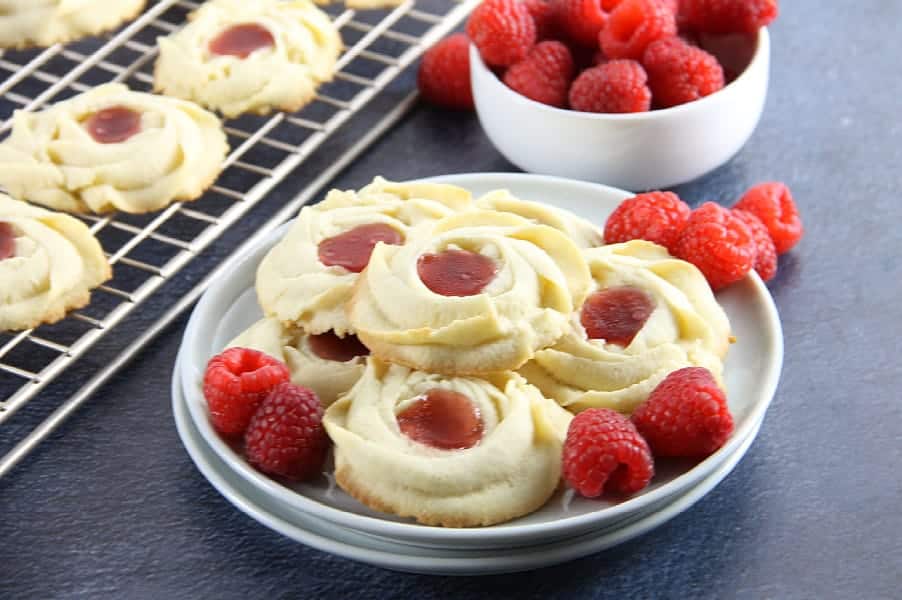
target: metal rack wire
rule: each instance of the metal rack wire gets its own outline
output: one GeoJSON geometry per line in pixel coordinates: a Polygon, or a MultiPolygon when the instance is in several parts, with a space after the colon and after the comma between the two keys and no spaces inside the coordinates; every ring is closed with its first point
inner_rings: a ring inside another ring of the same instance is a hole
{"type": "MultiPolygon", "coordinates": [[[[243,117],[225,122],[232,148],[218,182],[198,202],[175,204],[160,212],[148,215],[117,214],[84,218],[101,243],[114,269],[114,278],[95,292],[90,305],[72,313],[59,323],[17,333],[0,333],[0,438],[13,415],[85,356],[102,338],[116,336],[119,324],[247,213],[318,150],[420,56],[424,50],[459,24],[478,0],[409,0],[390,10],[357,12],[339,7],[326,8],[341,32],[346,48],[338,63],[335,81],[322,87],[315,101],[298,113],[243,117]]],[[[121,81],[138,90],[150,90],[157,37],[177,30],[200,1],[158,0],[137,19],[112,36],[44,49],[0,54],[0,137],[9,133],[13,109],[35,110],[108,81],[121,81]]],[[[169,323],[190,306],[219,271],[214,271],[120,352],[112,362],[94,369],[86,383],[35,427],[28,430],[0,460],[0,477],[7,472],[169,323]]],[[[345,146],[326,169],[260,227],[247,243],[252,243],[290,217],[407,111],[415,98],[411,95],[377,120],[361,138],[345,146]]]]}

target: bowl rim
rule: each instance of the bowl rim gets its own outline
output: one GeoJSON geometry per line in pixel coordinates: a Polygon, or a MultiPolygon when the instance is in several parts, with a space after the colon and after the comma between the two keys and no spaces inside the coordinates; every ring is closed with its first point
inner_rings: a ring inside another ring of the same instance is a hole
{"type": "MultiPolygon", "coordinates": [[[[474,85],[477,71],[488,77],[494,86],[503,90],[499,92],[506,95],[514,101],[531,105],[538,110],[571,118],[580,118],[598,121],[637,121],[664,118],[692,110],[701,110],[696,107],[704,106],[721,97],[727,92],[738,87],[751,77],[750,72],[768,59],[770,54],[770,37],[767,27],[761,27],[757,33],[756,48],[751,60],[739,76],[716,92],[694,101],[672,107],[632,113],[595,113],[555,107],[535,101],[512,90],[485,64],[474,43],[470,43],[469,52],[471,71],[471,83],[474,99],[480,86],[474,85]]],[[[477,113],[480,107],[476,102],[477,113]]]]}

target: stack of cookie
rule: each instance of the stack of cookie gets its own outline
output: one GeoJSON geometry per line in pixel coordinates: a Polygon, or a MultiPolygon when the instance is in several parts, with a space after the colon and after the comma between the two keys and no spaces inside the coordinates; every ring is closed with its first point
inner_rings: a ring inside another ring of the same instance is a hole
{"type": "Polygon", "coordinates": [[[347,492],[372,508],[444,526],[476,526],[501,522],[537,510],[554,493],[560,478],[561,448],[572,413],[590,407],[609,407],[629,414],[670,371],[699,364],[719,376],[729,341],[729,323],[701,274],[690,264],[670,257],[664,248],[642,241],[605,246],[596,227],[572,214],[497,191],[474,200],[466,190],[450,185],[419,183],[398,184],[379,178],[359,191],[332,191],[321,204],[304,208],[284,238],[264,257],[257,274],[257,294],[265,317],[229,345],[260,350],[287,363],[295,383],[314,389],[327,409],[323,423],[334,444],[336,481],[347,492]]]}
{"type": "MultiPolygon", "coordinates": [[[[297,111],[314,98],[318,84],[331,80],[343,43],[330,18],[308,0],[210,0],[191,15],[188,26],[160,40],[154,88],[168,96],[137,92],[119,83],[105,84],[36,113],[16,111],[10,136],[0,144],[0,185],[14,198],[73,213],[146,212],[162,210],[173,202],[196,200],[220,175],[229,147],[220,119],[207,108],[232,118],[246,112],[297,111]]],[[[35,210],[0,193],[0,282],[0,331],[25,329],[62,318],[67,311],[88,304],[91,290],[110,278],[110,269],[93,234],[79,222],[58,213],[35,210]]],[[[66,42],[113,28],[141,12],[146,0],[6,0],[0,3],[0,48],[21,48],[66,42]]]]}

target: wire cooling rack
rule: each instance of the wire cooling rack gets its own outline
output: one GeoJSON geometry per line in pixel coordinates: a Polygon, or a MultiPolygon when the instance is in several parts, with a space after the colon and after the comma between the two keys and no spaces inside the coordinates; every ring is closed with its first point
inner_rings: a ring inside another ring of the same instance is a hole
{"type": "MultiPolygon", "coordinates": [[[[231,149],[218,182],[198,202],[174,204],[161,212],[145,215],[116,214],[100,217],[83,217],[102,244],[114,271],[114,278],[94,292],[91,304],[56,324],[16,333],[0,333],[0,453],[0,476],[5,474],[159,333],[195,302],[210,282],[222,273],[219,267],[181,295],[179,301],[139,330],[121,328],[138,306],[147,311],[158,288],[179,279],[180,271],[254,208],[263,204],[273,189],[322,151],[331,153],[315,177],[306,179],[293,200],[270,211],[242,247],[255,243],[314,198],[344,168],[405,114],[416,99],[412,92],[386,108],[366,111],[369,105],[432,44],[456,27],[479,0],[407,0],[392,10],[352,11],[337,5],[325,8],[340,30],[346,47],[338,63],[335,81],[321,87],[315,101],[297,113],[242,117],[225,122],[231,149]],[[21,409],[41,403],[39,392],[63,379],[73,379],[75,392],[53,406],[42,406],[20,424],[11,418],[21,409]],[[119,341],[114,357],[100,364],[85,357],[100,342],[119,341]],[[342,143],[340,131],[348,121],[365,118],[361,134],[342,143]]],[[[13,110],[37,110],[109,81],[120,81],[141,92],[151,90],[157,37],[177,31],[200,2],[179,0],[158,0],[138,18],[113,35],[45,49],[0,53],[0,137],[8,136],[13,110]]]]}

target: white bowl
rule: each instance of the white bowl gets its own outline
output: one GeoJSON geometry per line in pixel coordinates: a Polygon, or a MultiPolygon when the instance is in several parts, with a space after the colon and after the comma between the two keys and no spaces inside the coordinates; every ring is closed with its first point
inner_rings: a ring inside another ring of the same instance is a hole
{"type": "Polygon", "coordinates": [[[631,114],[598,114],[559,109],[533,101],[511,90],[485,65],[474,45],[470,49],[472,89],[478,116],[489,139],[506,158],[525,171],[600,182],[635,191],[669,187],[695,179],[726,163],[748,140],[759,122],[767,94],[770,56],[770,44],[767,29],[761,28],[756,49],[749,65],[740,76],[720,91],[699,100],[671,108],[631,114]]]}
{"type": "MultiPolygon", "coordinates": [[[[213,283],[193,311],[180,348],[180,375],[184,397],[193,421],[207,445],[239,477],[295,515],[303,515],[378,538],[425,547],[482,548],[506,548],[548,542],[612,526],[663,505],[691,489],[724,464],[759,426],[776,388],[782,362],[782,335],[777,311],[765,286],[754,273],[718,294],[718,299],[730,318],[734,335],[739,339],[726,359],[725,378],[737,430],[723,448],[697,465],[662,464],[657,477],[643,493],[620,503],[576,497],[566,504],[561,497],[554,498],[537,512],[504,524],[483,528],[460,529],[425,526],[368,509],[340,490],[333,490],[325,478],[287,487],[257,472],[213,431],[201,387],[205,364],[229,341],[260,316],[254,291],[255,272],[261,259],[284,234],[284,227],[230,261],[229,276],[213,283]]],[[[602,185],[543,176],[516,174],[464,174],[434,178],[470,189],[476,196],[494,189],[506,188],[519,197],[559,206],[600,224],[629,193],[602,185]]]]}

